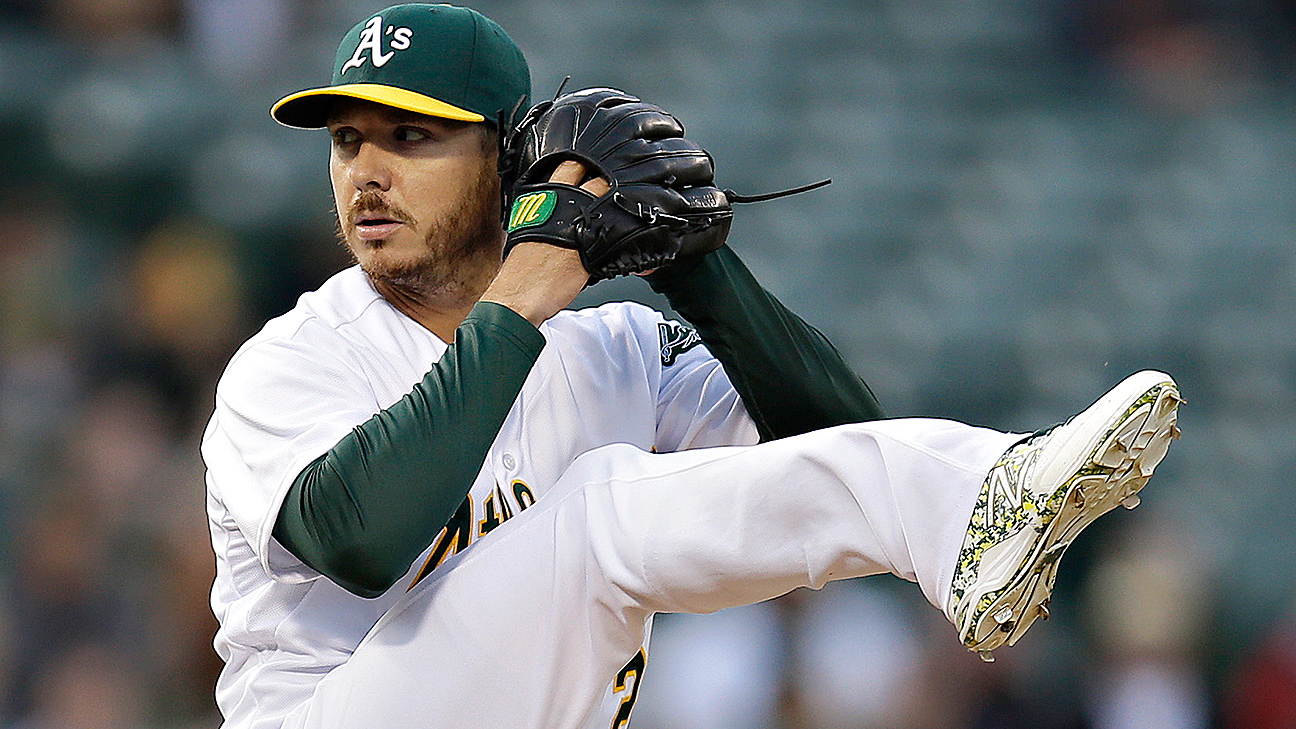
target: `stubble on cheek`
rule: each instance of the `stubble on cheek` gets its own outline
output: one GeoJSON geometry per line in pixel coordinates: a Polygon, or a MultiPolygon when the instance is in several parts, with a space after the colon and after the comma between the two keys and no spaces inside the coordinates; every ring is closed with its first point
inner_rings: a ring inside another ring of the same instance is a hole
{"type": "Polygon", "coordinates": [[[375,215],[404,223],[417,232],[413,217],[398,207],[390,205],[378,192],[364,190],[338,219],[338,235],[342,244],[375,282],[383,282],[397,288],[428,293],[455,288],[466,271],[480,256],[498,256],[503,233],[498,211],[499,182],[493,167],[484,165],[473,182],[461,188],[460,197],[439,217],[424,221],[420,248],[407,254],[384,249],[386,240],[361,240],[355,233],[355,221],[362,215],[375,215]]]}

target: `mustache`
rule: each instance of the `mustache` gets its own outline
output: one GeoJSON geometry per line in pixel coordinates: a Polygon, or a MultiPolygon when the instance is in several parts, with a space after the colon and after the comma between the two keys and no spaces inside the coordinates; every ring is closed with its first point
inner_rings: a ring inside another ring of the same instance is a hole
{"type": "Polygon", "coordinates": [[[346,223],[348,228],[354,228],[358,219],[364,216],[376,216],[407,224],[413,224],[413,217],[399,207],[389,204],[379,192],[371,190],[361,192],[349,205],[346,214],[346,223]]]}

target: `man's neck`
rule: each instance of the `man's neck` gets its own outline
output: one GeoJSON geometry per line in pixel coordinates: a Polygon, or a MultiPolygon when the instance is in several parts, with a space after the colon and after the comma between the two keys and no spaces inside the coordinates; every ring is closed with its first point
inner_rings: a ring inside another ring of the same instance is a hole
{"type": "Polygon", "coordinates": [[[375,288],[381,296],[400,312],[404,313],[447,343],[454,341],[454,333],[494,278],[500,266],[492,259],[484,259],[462,267],[459,271],[455,281],[435,290],[427,291],[411,286],[403,286],[380,280],[373,280],[375,288]]]}

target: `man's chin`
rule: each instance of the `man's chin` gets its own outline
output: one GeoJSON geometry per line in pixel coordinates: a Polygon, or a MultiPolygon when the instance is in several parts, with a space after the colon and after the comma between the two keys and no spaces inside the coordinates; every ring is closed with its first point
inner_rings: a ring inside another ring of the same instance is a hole
{"type": "Polygon", "coordinates": [[[371,255],[363,258],[359,261],[363,270],[373,279],[389,281],[395,283],[404,282],[408,283],[421,282],[436,278],[435,273],[438,268],[433,262],[416,260],[405,260],[389,256],[371,255]]]}
{"type": "Polygon", "coordinates": [[[427,251],[413,250],[407,242],[392,238],[377,238],[369,239],[353,238],[348,241],[348,247],[353,256],[366,271],[380,272],[385,270],[394,272],[411,270],[425,267],[429,264],[427,251]]]}
{"type": "Polygon", "coordinates": [[[371,251],[388,250],[399,245],[399,241],[392,236],[374,237],[362,237],[353,233],[348,236],[346,243],[348,247],[354,252],[359,251],[371,251]]]}

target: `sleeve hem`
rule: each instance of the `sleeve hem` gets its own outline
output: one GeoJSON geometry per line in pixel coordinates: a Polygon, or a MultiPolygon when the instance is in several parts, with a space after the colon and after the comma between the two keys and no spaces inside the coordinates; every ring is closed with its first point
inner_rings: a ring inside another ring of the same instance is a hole
{"type": "Polygon", "coordinates": [[[526,319],[508,307],[494,302],[477,302],[465,319],[463,325],[473,325],[480,329],[488,329],[497,332],[521,350],[533,355],[538,355],[545,345],[545,339],[542,333],[526,319]]]}
{"type": "Polygon", "coordinates": [[[286,475],[276,489],[265,517],[259,526],[255,547],[258,560],[268,576],[275,581],[290,584],[298,584],[312,581],[322,576],[319,572],[306,564],[273,539],[273,531],[285,498],[297,476],[305,467],[318,458],[320,454],[312,456],[304,456],[293,463],[286,475]],[[279,554],[271,554],[277,549],[279,554]]]}

